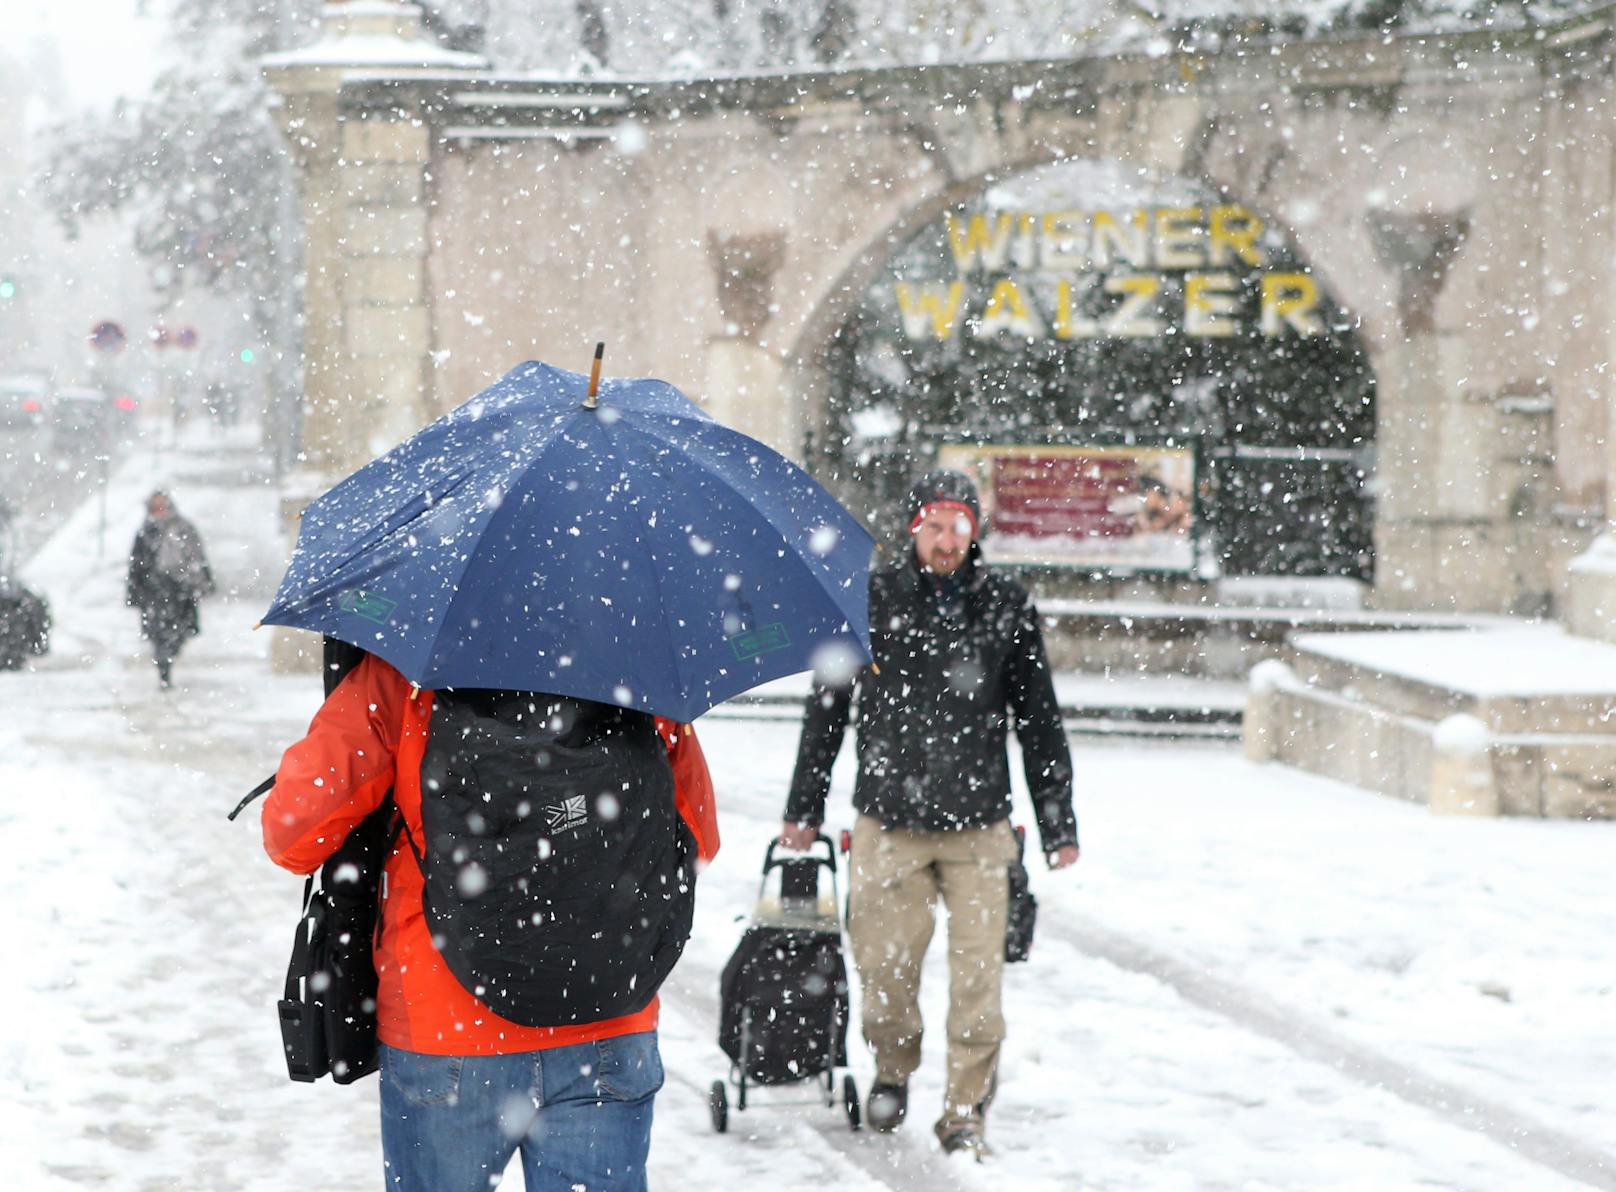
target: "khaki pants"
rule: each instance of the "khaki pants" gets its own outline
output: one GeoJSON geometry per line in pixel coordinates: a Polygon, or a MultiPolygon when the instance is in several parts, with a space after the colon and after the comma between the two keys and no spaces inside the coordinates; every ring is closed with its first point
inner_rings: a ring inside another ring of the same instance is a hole
{"type": "Polygon", "coordinates": [[[934,930],[935,904],[940,894],[947,909],[950,1001],[947,1023],[947,1089],[939,1131],[980,1121],[977,1107],[990,1099],[1004,1030],[1001,994],[1008,900],[1008,867],[1016,855],[1010,822],[957,831],[886,829],[873,817],[860,816],[854,829],[850,864],[849,933],[862,988],[862,1030],[876,1060],[878,1082],[905,1083],[919,1065],[923,1030],[918,1002],[922,962],[934,930]]]}

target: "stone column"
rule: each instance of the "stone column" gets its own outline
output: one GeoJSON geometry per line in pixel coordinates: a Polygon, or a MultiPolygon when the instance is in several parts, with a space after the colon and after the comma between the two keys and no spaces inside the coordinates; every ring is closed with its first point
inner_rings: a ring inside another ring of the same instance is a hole
{"type": "Polygon", "coordinates": [[[763,343],[763,332],[773,313],[773,279],[785,256],[786,240],[783,231],[724,234],[708,232],[707,251],[715,276],[724,331],[708,340],[705,396],[707,408],[718,420],[775,448],[790,459],[802,458],[800,419],[781,400],[785,366],[779,353],[763,343]]]}
{"type": "Polygon", "coordinates": [[[429,163],[431,131],[428,122],[404,108],[352,115],[342,123],[340,184],[344,202],[344,237],[336,260],[341,277],[341,314],[346,390],[342,406],[323,424],[325,457],[341,472],[349,472],[397,444],[431,419],[429,355],[432,347],[429,304],[426,289],[428,242],[424,175],[429,163]]]}
{"type": "Polygon", "coordinates": [[[1481,582],[1498,563],[1486,531],[1496,515],[1490,461],[1498,431],[1493,402],[1467,395],[1468,352],[1461,334],[1438,327],[1434,311],[1451,265],[1469,232],[1468,213],[1370,211],[1367,220],[1378,257],[1397,277],[1400,340],[1387,349],[1378,387],[1377,450],[1381,492],[1376,519],[1375,603],[1387,608],[1472,607],[1476,595],[1492,593],[1497,585],[1481,582]]]}
{"type": "Polygon", "coordinates": [[[1565,621],[1568,631],[1576,635],[1616,644],[1616,391],[1607,377],[1605,384],[1605,398],[1607,409],[1607,429],[1604,442],[1605,464],[1604,502],[1606,523],[1604,533],[1594,540],[1587,551],[1572,561],[1569,568],[1565,621]]]}
{"type": "MultiPolygon", "coordinates": [[[[344,0],[323,5],[319,38],[307,47],[266,56],[259,63],[280,104],[273,111],[293,153],[306,249],[302,302],[305,325],[302,456],[282,489],[282,528],[290,546],[302,508],[320,492],[420,426],[427,416],[429,329],[424,281],[426,248],[424,182],[431,136],[427,122],[404,105],[378,112],[345,110],[342,94],[345,77],[355,70],[407,79],[422,72],[475,74],[487,67],[482,57],[446,49],[422,35],[419,6],[387,0],[344,0]]],[[[313,664],[311,635],[277,631],[272,653],[277,668],[296,669],[313,664]]]]}

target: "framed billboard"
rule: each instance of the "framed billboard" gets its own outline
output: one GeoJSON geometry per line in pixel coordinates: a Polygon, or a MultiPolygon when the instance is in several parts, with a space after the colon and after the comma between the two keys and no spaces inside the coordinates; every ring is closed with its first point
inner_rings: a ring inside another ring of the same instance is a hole
{"type": "Polygon", "coordinates": [[[996,563],[1069,567],[1093,570],[1193,571],[1196,566],[1196,455],[1192,448],[1155,446],[1040,446],[955,444],[939,448],[938,464],[973,476],[981,496],[984,518],[992,531],[981,543],[986,558],[996,563]]]}

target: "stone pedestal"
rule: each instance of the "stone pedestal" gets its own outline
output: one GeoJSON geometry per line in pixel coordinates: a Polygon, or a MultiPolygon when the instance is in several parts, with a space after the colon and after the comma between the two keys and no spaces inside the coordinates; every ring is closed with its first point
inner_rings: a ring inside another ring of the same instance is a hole
{"type": "MultiPolygon", "coordinates": [[[[270,659],[272,670],[281,673],[314,673],[318,671],[322,658],[321,636],[310,631],[271,626],[262,631],[271,633],[270,659]]],[[[280,535],[288,545],[288,553],[297,536],[300,520],[304,509],[327,487],[321,473],[306,469],[288,475],[285,479],[278,511],[280,535]]]]}
{"type": "Polygon", "coordinates": [[[1566,618],[1567,627],[1573,634],[1616,644],[1616,529],[1612,529],[1595,541],[1587,551],[1570,564],[1566,618]]]}
{"type": "Polygon", "coordinates": [[[1616,647],[1586,642],[1539,624],[1489,630],[1296,636],[1297,666],[1254,673],[1247,706],[1245,734],[1247,756],[1259,762],[1271,760],[1430,807],[1434,813],[1608,819],[1616,817],[1616,647]]]}

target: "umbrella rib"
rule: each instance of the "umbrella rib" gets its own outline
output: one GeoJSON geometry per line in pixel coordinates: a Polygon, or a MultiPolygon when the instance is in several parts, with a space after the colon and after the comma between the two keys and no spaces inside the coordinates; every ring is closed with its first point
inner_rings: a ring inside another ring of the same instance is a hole
{"type": "MultiPolygon", "coordinates": [[[[450,599],[443,604],[433,631],[433,643],[422,663],[422,679],[426,677],[437,654],[436,633],[449,619],[449,615],[463,593],[465,579],[482,545],[489,526],[506,506],[504,501],[492,508],[486,508],[486,518],[475,526],[476,541],[472,549],[467,551],[452,585],[450,599]]],[[[506,474],[507,490],[517,486],[513,479],[531,468],[556,439],[552,436],[539,443],[532,451],[529,457],[512,466],[506,474]]]]}
{"type": "MultiPolygon", "coordinates": [[[[641,535],[636,534],[634,540],[652,576],[652,580],[656,587],[658,607],[666,607],[663,598],[663,580],[654,558],[641,535]]],[[[688,694],[686,680],[679,664],[678,654],[673,645],[672,635],[664,633],[665,641],[674,679],[682,694],[688,694]]],[[[631,426],[624,424],[629,429],[636,429],[631,426]]],[[[609,445],[610,441],[609,436],[605,436],[609,445]]]]}

